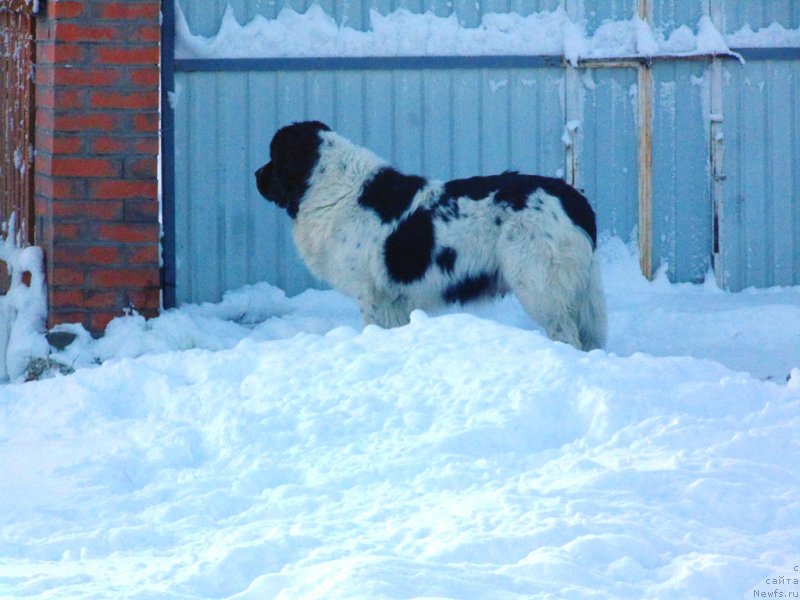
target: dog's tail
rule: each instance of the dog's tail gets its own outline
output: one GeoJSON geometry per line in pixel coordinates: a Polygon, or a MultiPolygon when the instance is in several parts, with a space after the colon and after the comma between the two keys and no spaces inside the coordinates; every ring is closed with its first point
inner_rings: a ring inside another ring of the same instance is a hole
{"type": "Polygon", "coordinates": [[[605,347],[607,339],[607,317],[599,256],[594,252],[591,259],[589,278],[585,292],[578,300],[576,319],[580,343],[583,349],[587,351],[605,347]]]}

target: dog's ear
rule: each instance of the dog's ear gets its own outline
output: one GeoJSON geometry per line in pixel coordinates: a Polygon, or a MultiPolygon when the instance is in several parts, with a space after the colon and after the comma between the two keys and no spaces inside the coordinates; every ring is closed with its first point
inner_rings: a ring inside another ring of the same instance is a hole
{"type": "Polygon", "coordinates": [[[308,187],[308,181],[319,158],[319,148],[322,141],[319,133],[331,130],[328,126],[318,121],[308,121],[294,123],[279,130],[275,135],[270,145],[270,154],[276,182],[287,197],[281,199],[289,206],[296,206],[308,187]]]}

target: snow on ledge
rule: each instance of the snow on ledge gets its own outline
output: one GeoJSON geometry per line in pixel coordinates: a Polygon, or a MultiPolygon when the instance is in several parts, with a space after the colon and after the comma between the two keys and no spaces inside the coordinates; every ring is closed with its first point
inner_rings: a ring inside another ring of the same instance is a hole
{"type": "Polygon", "coordinates": [[[218,33],[210,38],[193,34],[180,7],[176,1],[176,36],[175,55],[177,59],[430,56],[518,55],[539,56],[563,56],[574,66],[581,59],[610,59],[622,57],[685,56],[732,54],[729,45],[746,38],[748,46],[792,45],[800,34],[774,25],[758,32],[744,30],[727,38],[720,33],[707,15],[700,18],[694,30],[684,25],[665,35],[637,17],[627,20],[603,22],[591,35],[587,35],[585,22],[575,23],[562,7],[525,16],[514,13],[492,13],[484,15],[478,27],[466,27],[460,24],[456,15],[441,18],[430,12],[419,14],[401,8],[385,16],[374,10],[370,12],[368,32],[339,24],[316,3],[303,14],[285,7],[274,20],[258,15],[245,25],[238,22],[230,5],[226,9],[218,33]]]}
{"type": "Polygon", "coordinates": [[[800,47],[800,28],[794,29],[787,29],[777,23],[773,22],[772,24],[757,31],[754,31],[749,24],[745,24],[739,31],[726,36],[726,41],[731,47],[744,48],[777,48],[800,47]]]}

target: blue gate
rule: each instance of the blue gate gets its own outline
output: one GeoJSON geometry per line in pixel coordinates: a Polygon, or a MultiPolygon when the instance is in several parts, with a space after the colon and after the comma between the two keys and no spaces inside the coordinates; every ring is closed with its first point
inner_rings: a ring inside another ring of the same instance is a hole
{"type": "Polygon", "coordinates": [[[166,305],[219,299],[225,290],[266,280],[293,294],[319,284],[307,272],[294,252],[287,217],[257,195],[251,173],[266,160],[270,137],[282,124],[316,118],[410,172],[441,179],[513,169],[563,177],[584,191],[597,210],[600,230],[638,244],[644,274],[663,267],[675,281],[700,281],[712,267],[720,284],[727,289],[800,283],[800,34],[800,3],[790,0],[762,3],[636,1],[519,0],[364,0],[338,1],[183,0],[164,3],[163,203],[166,305]],[[430,39],[413,37],[412,24],[426,22],[430,39]],[[278,25],[283,28],[280,43],[263,41],[278,25]],[[243,43],[264,45],[258,52],[241,56],[243,43]],[[387,51],[375,42],[380,36],[396,44],[387,51]],[[439,40],[449,34],[466,47],[439,40]],[[299,38],[319,41],[314,45],[297,43],[299,38]]]}

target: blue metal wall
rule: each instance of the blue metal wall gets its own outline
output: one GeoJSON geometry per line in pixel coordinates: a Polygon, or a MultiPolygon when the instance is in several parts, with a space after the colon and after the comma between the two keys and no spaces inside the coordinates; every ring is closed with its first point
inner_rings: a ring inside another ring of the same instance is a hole
{"type": "Polygon", "coordinates": [[[729,65],[725,70],[725,191],[722,228],[724,280],[729,287],[791,285],[800,283],[800,71],[797,60],[749,60],[745,66],[729,65]]]}
{"type": "Polygon", "coordinates": [[[653,173],[653,252],[657,266],[667,263],[669,276],[676,281],[699,281],[711,267],[712,249],[712,201],[709,180],[709,141],[710,131],[707,121],[709,85],[708,65],[704,62],[667,62],[653,65],[654,90],[653,173]]]}
{"type": "MultiPolygon", "coordinates": [[[[166,150],[175,162],[165,161],[165,220],[176,302],[218,300],[223,292],[251,282],[268,280],[292,294],[322,283],[314,281],[299,261],[292,243],[288,218],[256,194],[252,172],[267,159],[268,143],[276,129],[294,120],[318,119],[395,163],[402,170],[442,179],[514,169],[548,175],[573,176],[598,211],[600,231],[634,241],[641,211],[637,65],[583,65],[576,70],[579,86],[570,88],[568,70],[558,57],[451,58],[309,62],[276,60],[257,63],[221,61],[199,65],[176,60],[168,88],[174,92],[174,111],[166,107],[166,150]],[[562,139],[574,105],[580,117],[572,156],[562,139]]],[[[665,266],[673,281],[699,281],[709,272],[716,244],[718,280],[734,291],[751,285],[800,284],[800,149],[800,60],[796,50],[749,52],[746,64],[724,60],[722,121],[713,132],[724,131],[724,194],[718,200],[712,190],[711,61],[663,60],[652,64],[652,267],[665,266]]],[[[463,26],[477,25],[484,13],[514,11],[527,14],[564,5],[557,0],[351,0],[314,0],[341,23],[364,29],[371,9],[387,14],[400,7],[447,16],[454,10],[463,26]]],[[[271,18],[285,5],[303,12],[313,0],[180,0],[180,5],[193,34],[214,35],[229,2],[242,24],[258,14],[271,18]]],[[[789,0],[770,2],[712,0],[722,5],[725,28],[730,33],[749,23],[755,29],[777,21],[786,27],[800,27],[800,2],[789,0]]],[[[682,25],[694,27],[709,3],[702,0],[651,0],[653,27],[668,32],[682,25]]],[[[635,0],[567,1],[568,8],[586,23],[590,32],[609,19],[631,19],[640,4],[635,0]]]]}

